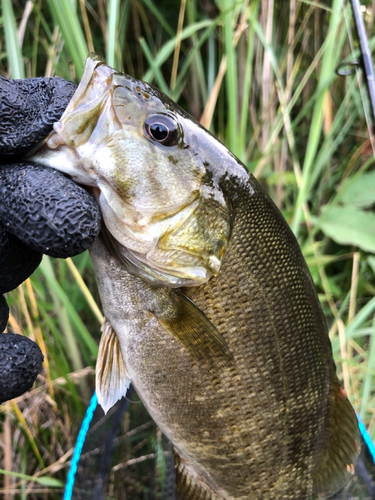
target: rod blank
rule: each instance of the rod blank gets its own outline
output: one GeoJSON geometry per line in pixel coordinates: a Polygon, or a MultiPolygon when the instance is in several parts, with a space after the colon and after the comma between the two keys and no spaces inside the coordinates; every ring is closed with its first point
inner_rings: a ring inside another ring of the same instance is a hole
{"type": "Polygon", "coordinates": [[[370,99],[371,110],[372,114],[372,122],[375,126],[375,84],[374,71],[372,61],[371,53],[369,48],[367,36],[361,11],[359,0],[351,0],[352,7],[357,31],[360,44],[363,66],[365,72],[367,85],[370,99]]]}

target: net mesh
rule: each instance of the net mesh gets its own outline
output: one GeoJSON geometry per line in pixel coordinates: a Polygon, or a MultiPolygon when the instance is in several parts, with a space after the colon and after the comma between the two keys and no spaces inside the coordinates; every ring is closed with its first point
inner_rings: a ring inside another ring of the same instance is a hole
{"type": "MultiPolygon", "coordinates": [[[[175,500],[175,487],[176,477],[172,444],[157,428],[131,386],[126,397],[121,400],[105,415],[99,404],[94,413],[83,447],[76,474],[71,500],[175,500]]],[[[361,453],[352,480],[341,490],[330,498],[334,500],[375,500],[375,471],[374,458],[363,439],[361,453]]]]}
{"type": "Polygon", "coordinates": [[[84,443],[75,478],[71,500],[107,500],[111,499],[126,500],[174,500],[175,478],[174,462],[171,444],[157,428],[131,386],[126,397],[121,400],[105,415],[99,404],[95,411],[84,443]]]}

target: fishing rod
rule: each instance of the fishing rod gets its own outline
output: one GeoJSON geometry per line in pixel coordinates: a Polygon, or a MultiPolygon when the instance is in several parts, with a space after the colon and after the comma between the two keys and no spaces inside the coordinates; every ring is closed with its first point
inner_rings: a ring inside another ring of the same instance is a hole
{"type": "Polygon", "coordinates": [[[369,47],[368,41],[360,5],[359,0],[351,0],[352,9],[360,46],[362,61],[362,66],[366,79],[372,117],[372,126],[375,126],[375,84],[374,71],[371,54],[369,47]]]}
{"type": "MultiPolygon", "coordinates": [[[[351,63],[355,68],[357,75],[359,84],[361,87],[358,71],[358,67],[360,64],[365,77],[371,113],[371,120],[369,120],[362,94],[361,95],[367,124],[369,136],[373,151],[375,157],[375,143],[374,138],[375,116],[375,78],[371,52],[369,46],[368,39],[365,27],[359,0],[351,0],[351,5],[358,38],[362,65],[355,61],[351,63]]],[[[360,432],[368,448],[370,454],[375,465],[375,446],[364,425],[358,416],[358,421],[360,432]]],[[[350,44],[353,53],[354,49],[352,39],[348,30],[350,44]]],[[[342,75],[346,75],[343,71],[342,75]]]]}

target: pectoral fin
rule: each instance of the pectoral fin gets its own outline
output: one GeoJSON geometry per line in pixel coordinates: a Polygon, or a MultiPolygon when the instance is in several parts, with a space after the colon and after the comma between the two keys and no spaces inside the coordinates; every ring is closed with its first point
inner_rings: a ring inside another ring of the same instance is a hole
{"type": "Polygon", "coordinates": [[[158,320],[188,351],[197,361],[206,361],[210,363],[226,364],[230,363],[233,357],[225,340],[216,328],[202,311],[186,296],[181,292],[177,290],[173,290],[174,302],[173,306],[174,314],[169,317],[165,317],[155,314],[158,320]]]}
{"type": "MultiPolygon", "coordinates": [[[[164,287],[155,287],[156,283],[152,283],[152,296],[157,299],[158,307],[150,308],[149,312],[153,314],[164,328],[168,330],[193,357],[198,361],[228,365],[232,361],[233,357],[225,340],[220,333],[203,312],[185,295],[179,289],[164,287]]],[[[103,227],[100,235],[101,241],[111,255],[122,264],[130,274],[136,274],[131,264],[121,252],[120,246],[105,227],[103,227]]]]}
{"type": "Polygon", "coordinates": [[[116,334],[109,322],[105,320],[102,330],[103,330],[102,336],[100,341],[98,357],[96,367],[96,389],[98,402],[106,413],[117,401],[126,395],[130,382],[121,351],[119,342],[116,334]]]}

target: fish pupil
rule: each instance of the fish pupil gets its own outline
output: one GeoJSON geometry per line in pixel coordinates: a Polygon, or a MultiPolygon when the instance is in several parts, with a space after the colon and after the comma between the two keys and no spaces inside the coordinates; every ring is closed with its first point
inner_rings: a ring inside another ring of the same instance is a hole
{"type": "Polygon", "coordinates": [[[167,127],[163,124],[159,123],[155,123],[150,126],[150,131],[153,138],[158,141],[162,141],[166,139],[169,133],[169,131],[167,127]]]}
{"type": "Polygon", "coordinates": [[[179,128],[177,122],[168,116],[162,115],[151,115],[146,118],[144,125],[144,131],[146,136],[164,146],[168,146],[168,147],[176,145],[180,137],[179,128]]]}

